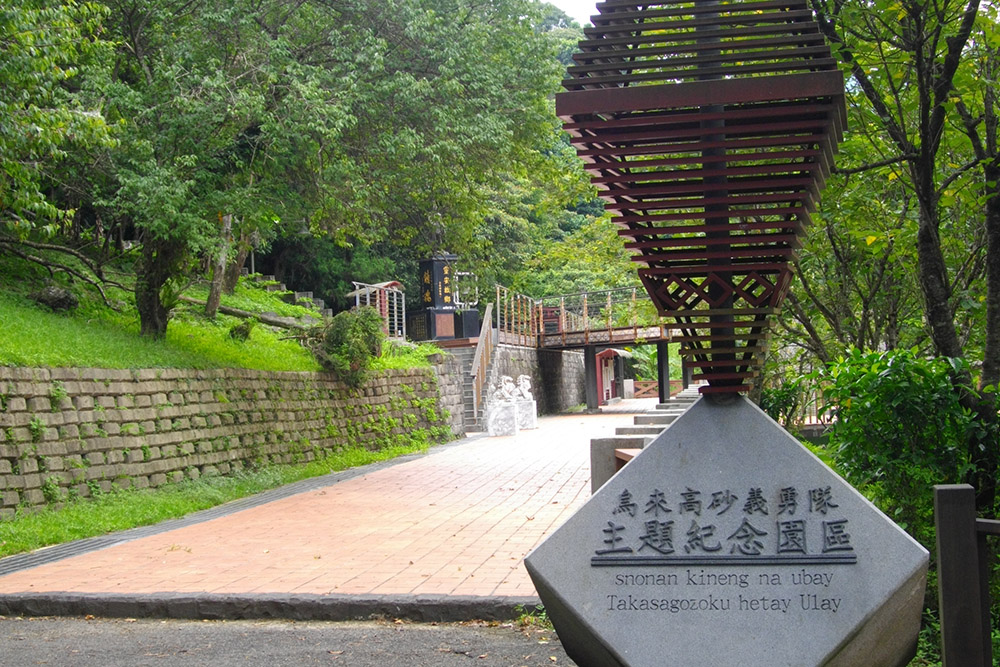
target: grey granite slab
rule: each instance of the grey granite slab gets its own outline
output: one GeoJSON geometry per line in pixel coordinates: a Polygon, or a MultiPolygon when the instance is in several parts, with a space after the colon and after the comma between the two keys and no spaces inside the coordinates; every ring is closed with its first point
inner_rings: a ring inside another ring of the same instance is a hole
{"type": "Polygon", "coordinates": [[[527,569],[568,654],[582,667],[702,667],[726,665],[781,667],[860,665],[875,667],[905,665],[913,654],[919,627],[928,554],[921,546],[752,403],[741,397],[724,402],[698,401],[606,484],[572,517],[526,558],[527,569]]]}

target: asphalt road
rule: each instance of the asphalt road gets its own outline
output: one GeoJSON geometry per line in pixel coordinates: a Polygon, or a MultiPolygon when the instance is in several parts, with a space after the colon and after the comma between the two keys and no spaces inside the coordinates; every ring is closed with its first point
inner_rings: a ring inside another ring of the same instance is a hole
{"type": "Polygon", "coordinates": [[[459,665],[481,667],[528,667],[574,665],[550,631],[508,623],[419,624],[399,622],[297,622],[278,620],[254,621],[195,621],[140,619],[20,618],[0,617],[0,666],[13,667],[37,665],[121,667],[193,665],[211,665],[215,667],[240,667],[296,665],[321,665],[361,667],[447,667],[459,665]]]}

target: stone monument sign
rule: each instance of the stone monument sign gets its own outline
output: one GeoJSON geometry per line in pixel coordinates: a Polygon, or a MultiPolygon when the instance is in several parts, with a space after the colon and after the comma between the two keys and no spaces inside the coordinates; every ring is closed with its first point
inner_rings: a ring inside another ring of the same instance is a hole
{"type": "Polygon", "coordinates": [[[899,667],[913,656],[920,620],[928,556],[923,548],[751,402],[732,393],[724,398],[703,397],[595,494],[588,503],[525,559],[529,573],[568,654],[581,667],[833,666],[899,667]]]}

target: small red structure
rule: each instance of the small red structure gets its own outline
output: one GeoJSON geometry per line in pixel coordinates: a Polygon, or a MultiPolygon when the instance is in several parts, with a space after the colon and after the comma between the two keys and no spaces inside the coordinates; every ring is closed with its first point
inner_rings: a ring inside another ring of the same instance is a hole
{"type": "Polygon", "coordinates": [[[624,358],[631,356],[627,351],[611,348],[598,351],[596,355],[598,405],[607,405],[612,399],[624,397],[624,358]]]}
{"type": "Polygon", "coordinates": [[[374,307],[383,318],[383,329],[387,336],[391,338],[405,339],[406,333],[406,320],[404,288],[401,282],[393,280],[375,284],[369,284],[353,282],[355,289],[346,296],[354,299],[355,307],[366,306],[374,307]]]}

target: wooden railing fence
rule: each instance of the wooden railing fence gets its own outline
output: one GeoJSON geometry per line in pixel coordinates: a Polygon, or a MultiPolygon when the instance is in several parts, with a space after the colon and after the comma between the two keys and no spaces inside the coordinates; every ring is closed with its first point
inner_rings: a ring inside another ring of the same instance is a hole
{"type": "Polygon", "coordinates": [[[658,381],[644,381],[636,380],[634,383],[634,398],[651,398],[658,397],[658,381]]]}
{"type": "Polygon", "coordinates": [[[497,342],[502,343],[530,347],[538,347],[538,337],[541,331],[541,322],[542,316],[541,309],[537,300],[504,287],[497,284],[496,289],[496,296],[497,342]]]}

